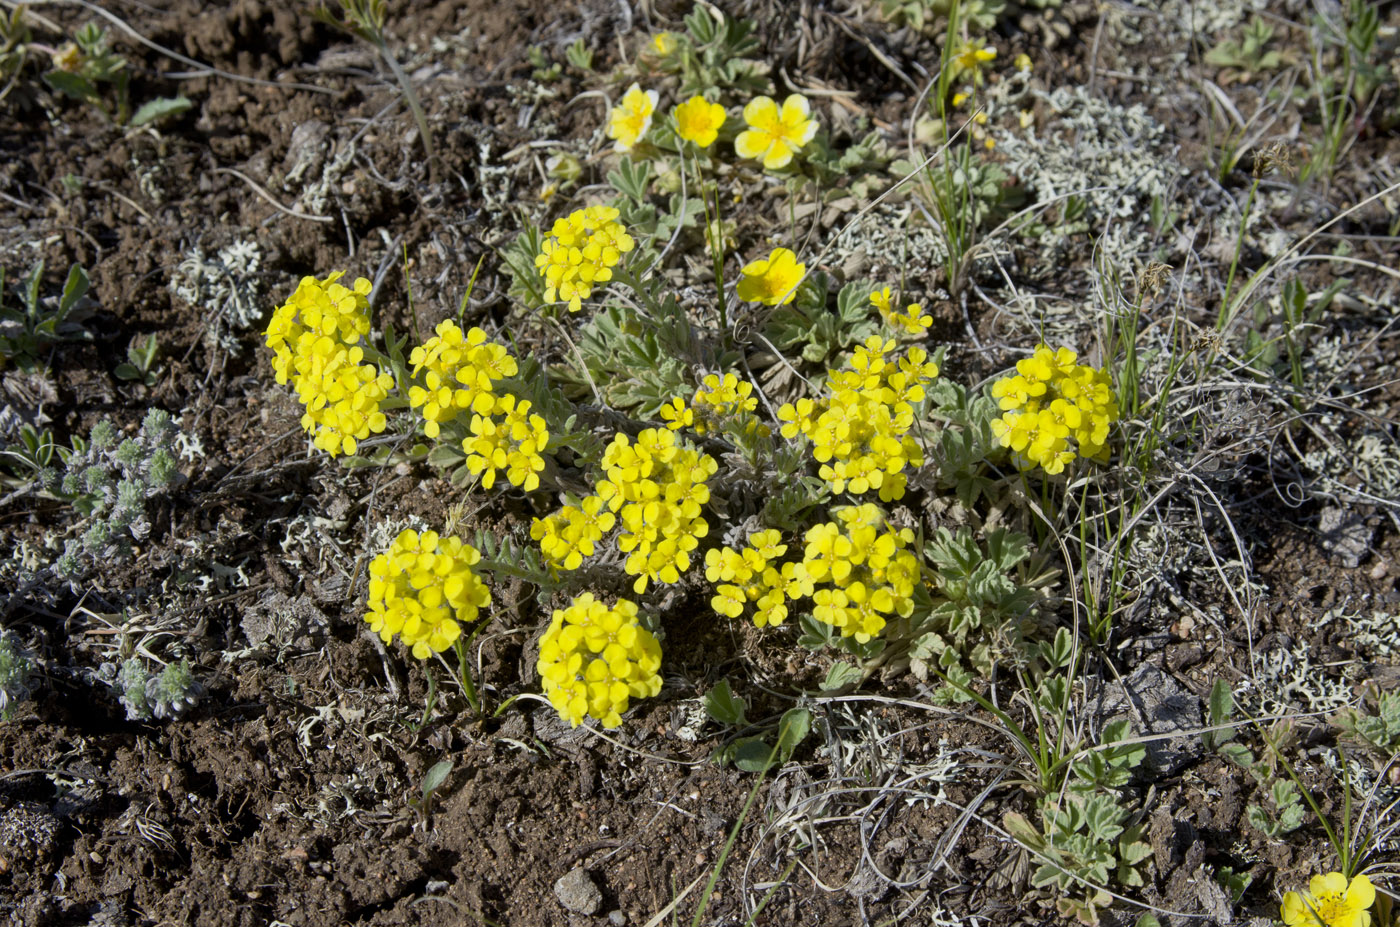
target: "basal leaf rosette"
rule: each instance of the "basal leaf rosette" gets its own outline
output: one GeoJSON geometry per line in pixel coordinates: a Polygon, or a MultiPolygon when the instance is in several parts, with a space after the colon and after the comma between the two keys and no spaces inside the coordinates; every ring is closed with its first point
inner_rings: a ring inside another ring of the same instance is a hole
{"type": "Polygon", "coordinates": [[[617,728],[632,698],[652,697],[660,691],[662,683],[659,673],[662,649],[653,635],[640,626],[636,604],[621,598],[611,608],[587,592],[575,598],[566,609],[554,610],[550,626],[541,640],[537,666],[544,692],[561,717],[576,727],[587,717],[594,717],[605,728],[617,728]]]}
{"type": "Polygon", "coordinates": [[[450,648],[461,636],[461,625],[477,620],[480,609],[491,604],[491,593],[471,569],[481,560],[480,552],[453,535],[442,539],[436,532],[405,530],[396,537],[389,549],[375,558],[370,565],[369,595],[365,620],[387,645],[397,634],[419,660],[450,648]]]}

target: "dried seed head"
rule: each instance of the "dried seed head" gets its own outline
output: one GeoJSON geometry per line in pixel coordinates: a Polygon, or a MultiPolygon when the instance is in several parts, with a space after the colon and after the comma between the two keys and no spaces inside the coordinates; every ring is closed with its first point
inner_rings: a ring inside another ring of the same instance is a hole
{"type": "Polygon", "coordinates": [[[1153,261],[1142,271],[1139,280],[1140,289],[1150,293],[1154,298],[1158,296],[1171,271],[1171,267],[1164,263],[1153,261]]]}
{"type": "Polygon", "coordinates": [[[1275,142],[1268,146],[1256,155],[1253,168],[1253,177],[1257,180],[1274,171],[1278,171],[1290,176],[1293,172],[1292,156],[1290,149],[1280,142],[1275,142]]]}

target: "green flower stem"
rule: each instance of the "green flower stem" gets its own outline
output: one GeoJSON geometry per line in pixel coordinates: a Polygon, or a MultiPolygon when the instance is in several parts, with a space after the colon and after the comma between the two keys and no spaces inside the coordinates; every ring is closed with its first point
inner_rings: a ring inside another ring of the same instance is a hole
{"type": "MultiPolygon", "coordinates": [[[[705,234],[711,250],[713,272],[717,293],[720,326],[724,347],[728,348],[732,345],[731,331],[728,319],[726,294],[723,277],[723,266],[724,258],[722,216],[718,186],[715,191],[714,216],[711,216],[709,199],[706,194],[702,178],[702,173],[698,152],[694,157],[696,181],[705,215],[706,229],[705,234]]],[[[683,158],[680,164],[684,172],[685,163],[683,158]]]]}
{"type": "Polygon", "coordinates": [[[1223,332],[1232,314],[1231,299],[1234,281],[1244,245],[1244,239],[1255,196],[1262,178],[1256,177],[1252,183],[1242,212],[1237,240],[1217,321],[1217,331],[1223,332]]]}
{"type": "Polygon", "coordinates": [[[482,713],[482,703],[471,673],[467,650],[468,645],[472,642],[480,631],[482,625],[478,625],[477,629],[466,639],[459,637],[453,646],[458,660],[458,678],[463,690],[464,695],[475,714],[480,717],[482,713]]]}
{"type": "Polygon", "coordinates": [[[428,161],[429,183],[433,185],[437,184],[437,159],[432,137],[421,102],[408,77],[381,37],[375,44],[398,81],[418,127],[428,161]]]}

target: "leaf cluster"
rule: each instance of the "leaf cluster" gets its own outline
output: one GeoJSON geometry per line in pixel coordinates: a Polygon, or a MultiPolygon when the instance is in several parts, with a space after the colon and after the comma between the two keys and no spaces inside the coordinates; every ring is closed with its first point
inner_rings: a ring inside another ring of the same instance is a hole
{"type": "Polygon", "coordinates": [[[680,75],[680,97],[688,97],[720,89],[726,89],[745,96],[768,88],[767,69],[763,63],[748,56],[759,49],[759,42],[753,34],[754,23],[732,16],[722,17],[698,3],[685,18],[685,33],[674,36],[674,46],[660,57],[659,66],[662,71],[680,75]]]}
{"type": "Polygon", "coordinates": [[[148,387],[154,386],[159,379],[161,371],[157,364],[159,353],[158,337],[153,333],[143,338],[139,336],[133,337],[127,348],[127,361],[119,364],[113,372],[119,380],[137,381],[148,387]]]}
{"type": "MultiPolygon", "coordinates": [[[[880,0],[880,12],[884,18],[897,27],[908,26],[916,31],[932,35],[942,35],[946,28],[941,22],[949,19],[958,0],[880,0]]],[[[989,32],[995,27],[997,20],[1004,12],[1006,5],[1005,0],[963,0],[958,11],[958,18],[976,31],[989,32]]]]}
{"type": "Polygon", "coordinates": [[[109,684],[116,690],[119,701],[126,710],[127,720],[175,719],[195,705],[204,692],[204,687],[194,679],[188,660],[168,664],[158,673],[149,673],[140,657],[132,656],[122,663],[120,669],[113,673],[111,663],[104,666],[109,684]]]}
{"type": "Polygon", "coordinates": [[[57,93],[94,107],[113,123],[134,128],[157,122],[164,118],[182,113],[192,107],[191,101],[184,96],[151,99],[132,112],[129,90],[130,74],[126,60],[111,50],[107,31],[90,22],[78,30],[73,39],[79,53],[76,69],[72,70],[53,68],[42,75],[44,82],[57,93]],[[110,102],[105,88],[110,88],[110,102]]]}
{"type": "Polygon", "coordinates": [[[1260,301],[1253,309],[1253,326],[1246,330],[1246,362],[1263,376],[1287,376],[1300,391],[1304,385],[1302,361],[1323,314],[1339,292],[1350,284],[1350,278],[1340,278],[1315,295],[1309,294],[1302,282],[1295,278],[1284,282],[1275,312],[1268,302],[1260,301]],[[1282,330],[1277,334],[1270,334],[1275,330],[1282,330]]]}
{"type": "Polygon", "coordinates": [[[11,473],[13,477],[0,477],[6,483],[35,481],[40,489],[49,490],[57,480],[56,464],[61,451],[50,429],[40,430],[28,422],[21,424],[17,431],[17,441],[9,444],[0,451],[0,464],[11,473]]]}
{"type": "Polygon", "coordinates": [[[27,699],[31,691],[30,683],[34,668],[34,664],[16,636],[6,631],[0,631],[0,720],[7,720],[13,714],[13,704],[27,699]]]}
{"type": "MultiPolygon", "coordinates": [[[[910,625],[909,656],[912,671],[923,680],[934,666],[952,681],[966,685],[972,678],[963,661],[984,677],[992,675],[997,657],[1020,650],[1024,626],[1030,618],[1038,587],[1047,577],[1032,577],[1024,566],[1030,558],[1030,538],[1003,528],[993,529],[981,544],[966,525],[955,532],[940,526],[925,543],[924,551],[934,597],[928,614],[910,625]]],[[[957,685],[945,688],[938,694],[947,701],[967,701],[968,695],[957,685]]]]}
{"type": "Polygon", "coordinates": [[[537,544],[524,543],[507,534],[498,536],[485,529],[478,529],[473,544],[481,554],[481,560],[475,569],[511,577],[532,584],[539,588],[542,599],[558,587],[553,571],[543,562],[537,544]]]}
{"type": "MultiPolygon", "coordinates": [[[[970,510],[992,487],[993,481],[987,474],[987,458],[1001,447],[991,428],[991,422],[1001,414],[996,403],[981,393],[970,394],[965,387],[945,377],[940,377],[926,388],[926,401],[930,418],[936,418],[943,425],[938,431],[932,456],[936,489],[952,490],[961,504],[970,510]]],[[[934,354],[934,361],[942,367],[945,350],[941,348],[934,354]]]]}
{"type": "Polygon", "coordinates": [[[610,305],[598,312],[582,330],[577,341],[578,355],[550,372],[562,384],[566,395],[578,400],[592,396],[594,388],[606,405],[644,419],[655,418],[660,407],[676,395],[689,395],[690,365],[703,362],[706,353],[674,295],[667,292],[656,301],[657,316],[646,318],[629,305],[610,305]]]}
{"type": "Polygon", "coordinates": [[[1236,731],[1231,725],[1234,712],[1233,692],[1226,680],[1218,679],[1213,685],[1207,706],[1208,728],[1202,735],[1203,745],[1245,769],[1261,787],[1266,787],[1265,795],[1270,808],[1251,802],[1246,808],[1246,820],[1263,834],[1274,839],[1297,829],[1304,823],[1306,809],[1296,783],[1289,778],[1275,778],[1276,772],[1270,765],[1257,759],[1252,751],[1236,739],[1236,731]]]}
{"type": "Polygon", "coordinates": [[[1347,709],[1335,719],[1335,723],[1350,736],[1368,745],[1388,757],[1400,751],[1400,693],[1380,693],[1376,700],[1374,713],[1365,710],[1347,709]]]}
{"type": "Polygon", "coordinates": [[[1153,852],[1144,838],[1144,826],[1127,824],[1131,815],[1116,796],[1103,791],[1071,791],[1061,798],[1046,798],[1041,805],[1042,826],[1036,827],[1023,815],[1013,812],[1004,815],[1003,824],[1011,835],[1038,856],[1040,863],[1031,878],[1036,887],[1054,886],[1062,893],[1056,904],[1062,913],[1092,925],[1098,922],[1098,911],[1111,906],[1112,896],[1103,889],[1111,884],[1135,888],[1145,884],[1137,866],[1153,852]]]}
{"type": "Polygon", "coordinates": [[[624,196],[625,200],[617,205],[622,223],[640,239],[642,244],[641,253],[632,263],[651,263],[647,258],[657,242],[669,241],[678,228],[696,229],[704,211],[703,203],[696,197],[672,193],[664,211],[651,202],[650,191],[656,179],[650,162],[623,157],[615,170],[609,171],[607,178],[609,185],[624,196]]]}
{"type": "MultiPolygon", "coordinates": [[[[834,312],[826,303],[831,280],[824,271],[814,271],[801,283],[792,301],[773,310],[761,327],[768,342],[785,357],[797,357],[807,364],[824,369],[838,366],[840,356],[880,330],[869,303],[870,284],[862,282],[849,282],[838,292],[834,312]]],[[[766,348],[749,356],[752,366],[766,369],[763,378],[766,387],[781,396],[791,392],[798,386],[792,369],[766,348]]]]}
{"type": "Polygon", "coordinates": [[[143,540],[154,525],[149,512],[151,501],[164,494],[184,478],[178,469],[173,447],[176,428],[168,413],[154,408],[148,411],[137,436],[121,439],[113,423],[103,420],[94,425],[86,442],[75,436],[72,450],[57,449],[65,464],[65,473],[59,485],[61,497],[72,500],[73,508],[90,520],[80,539],[68,539],[54,569],[73,580],[82,577],[96,563],[132,556],[132,540],[143,540]]]}
{"type": "Polygon", "coordinates": [[[4,271],[0,268],[0,365],[9,360],[21,371],[34,371],[40,364],[40,354],[47,347],[65,340],[90,340],[92,336],[77,323],[93,304],[85,298],[90,286],[86,271],[76,263],[71,266],[61,296],[41,298],[40,293],[45,263],[41,260],[20,281],[19,294],[23,304],[17,306],[7,305],[4,295],[4,271]]]}
{"type": "Polygon", "coordinates": [[[747,719],[748,701],[734,694],[727,680],[722,680],[703,697],[706,712],[712,720],[731,728],[749,730],[757,729],[757,733],[736,737],[714,752],[714,761],[721,765],[730,763],[747,772],[762,772],[788,761],[811,730],[811,711],[798,706],[785,712],[774,723],[750,724],[747,719]]]}
{"type": "MultiPolygon", "coordinates": [[[[18,75],[24,65],[32,35],[24,19],[24,7],[16,4],[8,14],[0,13],[0,80],[9,80],[18,75]]],[[[8,86],[5,91],[0,91],[0,100],[8,93],[8,86]]]]}
{"type": "Polygon", "coordinates": [[[1222,68],[1228,68],[1254,75],[1279,68],[1283,63],[1280,51],[1268,48],[1275,34],[1275,29],[1262,19],[1255,17],[1243,31],[1240,41],[1232,39],[1223,39],[1204,56],[1205,63],[1222,68]]]}

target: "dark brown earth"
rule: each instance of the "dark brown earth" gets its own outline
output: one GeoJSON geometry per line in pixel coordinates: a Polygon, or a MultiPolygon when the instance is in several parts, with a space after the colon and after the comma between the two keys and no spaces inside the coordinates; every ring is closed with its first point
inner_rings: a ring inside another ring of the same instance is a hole
{"type": "MultiPolygon", "coordinates": [[[[1000,834],[1002,814],[1031,807],[1030,793],[1000,773],[1013,745],[983,725],[933,712],[912,677],[871,680],[856,697],[814,703],[817,734],[766,781],[710,761],[725,736],[713,722],[693,733],[699,697],[724,677],[751,700],[751,718],[777,716],[831,664],[794,646],[794,628],[768,633],[713,622],[697,582],[666,636],[665,688],[610,735],[570,727],[539,699],[532,646],[548,617],[527,587],[496,589],[497,610],[479,648],[480,681],[489,706],[520,698],[482,721],[445,681],[428,712],[425,668],[380,645],[361,622],[367,531],[388,513],[441,522],[460,494],[423,465],[351,472],[303,453],[296,400],[274,382],[256,329],[230,330],[238,351],[209,337],[211,320],[166,285],[185,254],[254,240],[264,255],[257,277],[270,310],[302,275],[340,268],[375,278],[378,321],[425,330],[457,309],[479,259],[486,257],[467,318],[498,327],[513,317],[496,251],[512,239],[540,184],[530,140],[588,138],[604,114],[587,81],[568,68],[527,122],[521,115],[532,44],[562,61],[564,47],[582,35],[603,75],[648,32],[645,12],[620,3],[454,0],[392,2],[391,33],[423,93],[447,180],[430,187],[412,120],[374,54],[312,18],[308,2],[100,3],[150,41],[237,76],[308,86],[289,90],[205,75],[123,37],[116,44],[134,68],[133,99],[184,93],[195,107],[158,131],[115,129],[92,110],[49,96],[33,72],[0,104],[0,257],[9,281],[43,256],[46,292],[57,292],[72,261],[89,269],[96,301],[91,343],[60,345],[48,359],[55,397],[42,408],[61,441],[106,416],[133,428],[150,405],[181,414],[203,450],[135,562],[72,588],[55,581],[22,584],[13,562],[0,573],[0,622],[40,657],[43,681],[0,729],[0,911],[14,924],[370,925],[483,923],[522,926],[688,922],[752,789],[758,789],[702,922],[740,925],[767,895],[760,926],[914,923],[1058,924],[1051,897],[1028,886],[1026,857],[1000,834]],[[170,660],[188,656],[208,694],[179,721],[129,722],[96,668],[130,640],[158,641],[170,660]],[[307,156],[324,160],[359,134],[351,166],[327,193],[329,222],[305,221],[268,202],[293,209],[294,134],[310,125],[328,142],[307,156]],[[158,335],[165,373],[149,388],[113,376],[133,336],[158,335]],[[554,881],[582,866],[603,894],[595,915],[570,914],[555,896],[554,881]],[[427,768],[447,758],[454,769],[428,809],[411,806],[427,768]],[[250,616],[297,615],[281,642],[250,641],[250,616]]],[[[1237,460],[1241,481],[1226,501],[1264,605],[1246,622],[1209,569],[1185,568],[1174,591],[1130,610],[1115,651],[1092,656],[1099,680],[1152,663],[1201,700],[1217,678],[1243,679],[1251,653],[1308,642],[1314,665],[1351,687],[1394,678],[1394,664],[1358,651],[1339,625],[1317,626],[1330,607],[1397,611],[1400,537],[1382,505],[1348,507],[1372,532],[1359,566],[1346,568],[1319,542],[1317,500],[1286,508],[1271,493],[1271,460],[1237,460]],[[1216,616],[1191,618],[1181,598],[1216,616]]],[[[1254,878],[1236,915],[1275,915],[1278,894],[1327,864],[1327,844],[1315,824],[1284,845],[1243,825],[1256,784],[1224,760],[1189,745],[1180,764],[1135,779],[1154,851],[1139,899],[1216,924],[1230,908],[1206,874],[1227,865],[1254,878]]],[[[907,68],[935,57],[933,44],[836,4],[751,4],[766,58],[805,86],[830,87],[879,126],[907,119],[906,87],[844,25],[907,68]]],[[[12,560],[76,517],[61,501],[12,494],[0,501],[4,548],[12,560]]],[[[1046,87],[1085,82],[1095,63],[1093,5],[1069,0],[1061,17],[1071,33],[1044,57],[1046,87]]],[[[1175,132],[1187,165],[1204,144],[1199,118],[1110,75],[1098,81],[1109,98],[1143,102],[1175,132]]],[[[468,521],[522,537],[532,510],[518,497],[469,500],[468,521]]],[[[1290,732],[1305,752],[1304,782],[1328,788],[1311,749],[1328,736],[1323,719],[1307,719],[1290,732]]],[[[1400,157],[1394,132],[1377,126],[1360,140],[1357,164],[1400,157]]],[[[1011,17],[996,38],[1006,57],[1042,42],[1011,17]]],[[[46,18],[70,31],[90,18],[76,6],[37,5],[46,18]]],[[[953,343],[949,370],[981,375],[998,369],[953,343]]],[[[1208,525],[1223,560],[1236,560],[1233,536],[1217,518],[1208,525]]],[[[1354,202],[1368,188],[1343,171],[1331,201],[1354,202]]],[[[678,4],[654,4],[650,28],[679,28],[678,4]]],[[[1369,413],[1393,430],[1393,382],[1369,413]]],[[[1359,242],[1357,254],[1394,262],[1393,242],[1359,242]]],[[[1359,217],[1344,232],[1385,235],[1384,220],[1359,217]]],[[[962,335],[959,311],[936,306],[952,337],[962,335]]],[[[1393,331],[1373,351],[1394,357],[1393,331]]]]}

